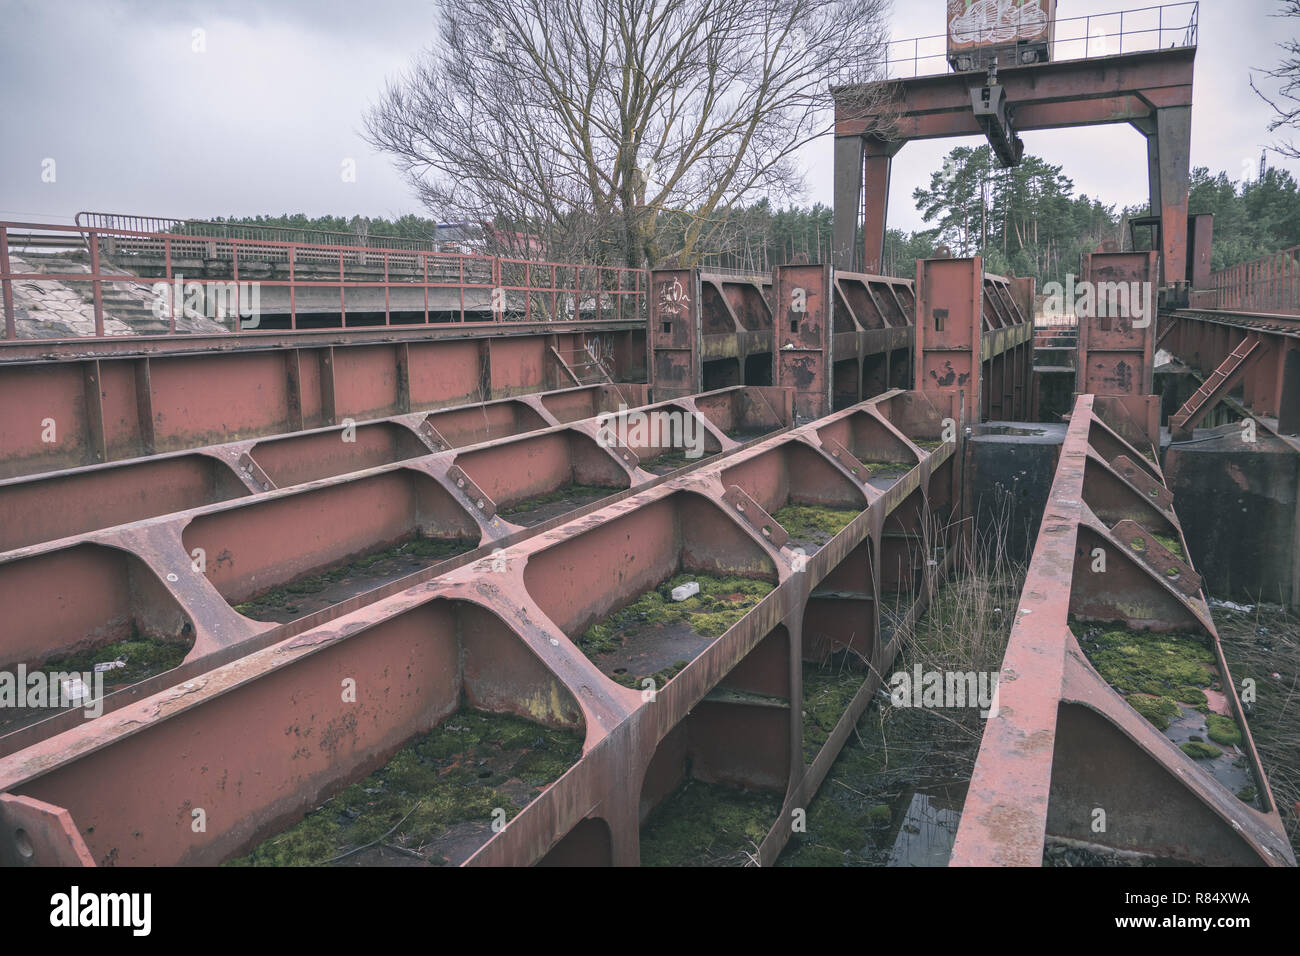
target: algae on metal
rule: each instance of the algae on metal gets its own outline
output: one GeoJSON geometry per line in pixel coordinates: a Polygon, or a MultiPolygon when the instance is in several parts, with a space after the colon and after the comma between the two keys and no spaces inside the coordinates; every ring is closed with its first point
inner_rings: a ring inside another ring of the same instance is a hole
{"type": "Polygon", "coordinates": [[[770,515],[794,538],[808,540],[830,539],[845,527],[860,513],[859,509],[811,505],[788,504],[770,515]]]}
{"type": "Polygon", "coordinates": [[[805,761],[810,764],[817,755],[865,680],[868,672],[846,665],[842,654],[821,665],[805,661],[802,666],[803,699],[802,703],[803,721],[802,746],[805,761]]]}
{"type": "Polygon", "coordinates": [[[497,514],[505,516],[530,512],[546,505],[571,499],[585,499],[592,500],[616,494],[622,489],[614,487],[587,485],[576,483],[571,483],[551,491],[522,500],[506,507],[499,508],[497,514]]]}
{"type": "MultiPolygon", "coordinates": [[[[331,862],[342,854],[381,839],[405,855],[418,854],[455,824],[471,822],[490,829],[495,811],[503,809],[506,819],[513,818],[528,801],[560,777],[581,755],[583,736],[579,731],[547,727],[516,716],[461,709],[429,732],[412,739],[379,770],[343,790],[287,830],[266,840],[249,853],[225,864],[235,866],[301,866],[331,862]],[[514,793],[502,788],[510,783],[514,793]],[[527,793],[522,805],[517,797],[527,793]]],[[[442,862],[431,855],[426,862],[442,862]]]]}
{"type": "Polygon", "coordinates": [[[1180,749],[1189,756],[1195,759],[1213,759],[1222,755],[1222,751],[1217,747],[1202,741],[1197,741],[1193,740],[1180,745],[1180,749]]]}
{"type": "Polygon", "coordinates": [[[758,579],[735,576],[720,577],[699,572],[684,572],[676,575],[586,630],[577,640],[578,646],[590,659],[617,650],[628,638],[645,629],[684,624],[703,637],[719,637],[773,590],[774,584],[758,579]],[[670,593],[673,589],[689,582],[699,583],[699,594],[680,602],[673,601],[670,593]]]}
{"type": "Polygon", "coordinates": [[[420,535],[415,535],[398,545],[365,554],[346,564],[312,575],[300,578],[262,593],[233,607],[237,613],[254,618],[260,613],[272,610],[281,610],[296,614],[298,609],[294,597],[318,594],[334,584],[354,574],[365,573],[379,563],[406,558],[417,559],[426,565],[461,554],[478,547],[478,540],[455,538],[442,538],[420,535]]]}
{"type": "Polygon", "coordinates": [[[135,683],[179,666],[193,646],[192,640],[182,642],[148,637],[133,628],[132,635],[125,639],[45,661],[40,669],[47,674],[76,672],[81,673],[93,671],[96,664],[120,661],[125,662],[125,667],[114,668],[103,673],[105,685],[135,683]]]}
{"type": "Polygon", "coordinates": [[[1212,687],[1216,679],[1211,669],[1216,657],[1205,641],[1187,634],[1166,634],[1132,630],[1117,624],[1101,626],[1072,622],[1071,626],[1086,656],[1104,679],[1123,695],[1141,694],[1178,699],[1192,695],[1187,690],[1212,687]]]}
{"type": "Polygon", "coordinates": [[[689,778],[652,812],[641,829],[640,842],[641,866],[735,866],[749,863],[776,820],[782,805],[781,795],[773,792],[751,791],[689,778]]]}
{"type": "Polygon", "coordinates": [[[1164,547],[1182,561],[1186,560],[1185,552],[1178,538],[1173,536],[1167,536],[1153,533],[1152,537],[1164,547]]]}
{"type": "Polygon", "coordinates": [[[872,477],[899,477],[906,474],[916,466],[916,462],[903,462],[872,460],[862,462],[872,477]]]}

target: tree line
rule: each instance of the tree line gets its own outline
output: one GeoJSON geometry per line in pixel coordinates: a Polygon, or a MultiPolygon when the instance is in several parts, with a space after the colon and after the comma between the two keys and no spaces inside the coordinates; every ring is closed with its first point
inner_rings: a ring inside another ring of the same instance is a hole
{"type": "MultiPolygon", "coordinates": [[[[929,226],[918,231],[887,230],[881,271],[898,276],[913,276],[915,259],[931,257],[944,245],[953,256],[982,255],[988,271],[1064,282],[1065,273],[1078,272],[1080,256],[1110,238],[1131,249],[1129,220],[1149,214],[1145,204],[1120,208],[1074,192],[1074,184],[1059,167],[1030,154],[1012,169],[998,169],[987,146],[953,148],[925,186],[913,191],[918,210],[929,226]]],[[[1199,167],[1191,172],[1189,212],[1215,214],[1212,269],[1218,270],[1300,244],[1300,185],[1289,171],[1271,167],[1254,180],[1235,181],[1226,174],[1199,167]]],[[[779,208],[765,199],[750,205],[737,205],[726,211],[725,224],[700,245],[697,260],[705,266],[762,272],[791,261],[830,261],[832,210],[823,204],[779,208]]],[[[435,219],[409,214],[394,219],[296,215],[228,217],[223,222],[432,240],[439,236],[435,219]]],[[[692,214],[669,209],[661,213],[659,228],[665,249],[677,245],[695,220],[692,214]]],[[[1137,249],[1149,248],[1149,230],[1138,230],[1137,249]]],[[[497,223],[501,232],[519,232],[519,223],[497,223]]]]}

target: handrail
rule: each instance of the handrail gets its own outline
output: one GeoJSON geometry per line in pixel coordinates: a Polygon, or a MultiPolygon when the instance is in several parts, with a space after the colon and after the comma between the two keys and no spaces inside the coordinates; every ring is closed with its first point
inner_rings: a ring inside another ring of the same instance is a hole
{"type": "MultiPolygon", "coordinates": [[[[1194,47],[1198,44],[1199,24],[1199,0],[1182,1],[1054,20],[1049,48],[1051,61],[1075,60],[1180,47],[1194,47]],[[1140,22],[1154,18],[1152,25],[1133,27],[1134,17],[1140,22]],[[1078,36],[1071,35],[1076,26],[1081,27],[1078,36]]],[[[899,79],[955,72],[948,62],[948,34],[943,33],[886,42],[884,58],[852,64],[837,82],[846,85],[868,79],[899,79]],[[921,63],[928,64],[922,73],[921,63]]]]}
{"type": "Polygon", "coordinates": [[[393,249],[437,251],[437,240],[390,236],[362,236],[356,233],[287,226],[111,213],[79,211],[74,220],[77,227],[224,238],[252,239],[263,238],[274,241],[393,249]]]}
{"type": "MultiPolygon", "coordinates": [[[[570,319],[599,321],[645,317],[648,274],[641,269],[580,263],[563,263],[478,254],[228,237],[200,236],[119,228],[0,221],[0,284],[5,325],[3,340],[18,338],[13,281],[91,284],[96,338],[104,335],[104,283],[156,286],[184,280],[212,280],[215,271],[225,281],[206,284],[235,287],[216,290],[228,301],[232,292],[237,306],[244,287],[255,286],[259,297],[264,289],[288,289],[289,331],[298,330],[298,291],[308,289],[337,289],[339,321],[348,328],[348,290],[382,289],[384,325],[392,324],[392,291],[424,290],[422,308],[401,308],[396,311],[423,312],[423,324],[431,324],[429,290],[452,290],[459,293],[455,308],[434,306],[432,312],[455,313],[464,323],[467,311],[491,311],[493,321],[570,319]],[[90,261],[89,272],[14,272],[10,248],[37,238],[45,246],[62,234],[85,242],[90,261]],[[124,261],[161,274],[147,275],[103,271],[103,259],[124,261]],[[466,304],[466,291],[478,292],[478,304],[466,304]]],[[[170,333],[176,333],[176,305],[173,301],[166,317],[170,333]]],[[[255,324],[237,330],[282,332],[255,324]]]]}
{"type": "Polygon", "coordinates": [[[1300,245],[1249,262],[1243,263],[1213,273],[1210,280],[1216,295],[1216,304],[1219,309],[1250,312],[1274,312],[1293,315],[1300,314],[1300,245]]]}

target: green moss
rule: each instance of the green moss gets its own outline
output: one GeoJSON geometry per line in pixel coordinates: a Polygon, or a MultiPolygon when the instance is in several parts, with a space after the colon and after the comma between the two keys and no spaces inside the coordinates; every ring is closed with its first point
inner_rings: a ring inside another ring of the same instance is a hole
{"type": "Polygon", "coordinates": [[[1179,688],[1174,695],[1175,699],[1181,702],[1198,707],[1203,706],[1207,704],[1207,698],[1203,691],[1195,687],[1188,686],[1179,688]]]}
{"type": "Polygon", "coordinates": [[[803,668],[803,696],[802,707],[804,719],[802,744],[805,760],[811,763],[844,713],[865,679],[865,673],[854,669],[842,668],[832,661],[826,666],[804,663],[803,668]]]}
{"type": "Polygon", "coordinates": [[[431,563],[461,554],[478,546],[479,541],[468,539],[428,537],[416,534],[400,545],[366,554],[347,564],[313,575],[301,578],[262,593],[253,599],[233,606],[236,612],[251,617],[273,610],[297,613],[298,607],[293,598],[319,594],[340,581],[354,574],[367,571],[379,563],[413,557],[431,563]]]}
{"type": "Polygon", "coordinates": [[[663,627],[684,624],[703,637],[718,637],[772,591],[773,584],[752,578],[724,577],[691,572],[674,576],[600,622],[588,628],[576,642],[587,657],[597,657],[620,648],[629,637],[648,628],[663,627]],[[699,593],[682,601],[672,601],[672,589],[690,581],[699,584],[699,593]]]}
{"type": "Polygon", "coordinates": [[[1134,536],[1130,542],[1130,546],[1135,550],[1144,550],[1146,546],[1146,540],[1140,536],[1134,536]]]}
{"type": "Polygon", "coordinates": [[[1218,748],[1210,744],[1198,741],[1191,741],[1181,745],[1180,748],[1186,754],[1194,759],[1213,759],[1221,755],[1222,751],[1218,748]]]}
{"type": "MultiPolygon", "coordinates": [[[[758,579],[735,576],[717,576],[696,572],[678,574],[586,630],[577,640],[578,647],[591,659],[616,651],[630,638],[646,630],[684,625],[704,637],[718,637],[761,601],[775,585],[758,579]],[[671,599],[671,590],[692,581],[698,583],[701,592],[679,603],[671,599]]],[[[639,688],[644,677],[654,676],[659,687],[689,663],[679,662],[652,675],[615,675],[620,682],[639,688]]]]}
{"type": "Polygon", "coordinates": [[[1237,724],[1232,718],[1217,714],[1208,714],[1206,718],[1209,738],[1214,742],[1225,745],[1239,745],[1243,739],[1241,731],[1237,724]]]}
{"type": "MultiPolygon", "coordinates": [[[[655,689],[662,689],[673,677],[687,666],[689,662],[684,660],[678,660],[674,664],[648,676],[654,680],[655,689]]],[[[614,681],[637,690],[644,689],[644,677],[627,673],[613,675],[614,681]]]]}
{"type": "Polygon", "coordinates": [[[48,674],[60,672],[90,672],[97,663],[123,661],[127,666],[107,671],[103,677],[106,685],[135,683],[180,665],[192,646],[191,642],[168,641],[146,637],[135,630],[130,638],[46,661],[40,670],[48,674]]]}
{"type": "Polygon", "coordinates": [[[1236,796],[1243,801],[1249,803],[1253,803],[1257,797],[1257,791],[1255,786],[1251,785],[1247,785],[1237,792],[1236,796]]]}
{"type": "Polygon", "coordinates": [[[859,514],[858,510],[809,505],[786,504],[786,506],[772,513],[772,517],[794,538],[813,540],[823,537],[828,540],[845,527],[859,514]]]}
{"type": "Polygon", "coordinates": [[[1166,730],[1173,719],[1181,713],[1176,701],[1167,697],[1154,697],[1139,695],[1130,695],[1125,699],[1137,712],[1155,726],[1162,731],[1166,730]]]}
{"type": "Polygon", "coordinates": [[[945,444],[944,439],[912,439],[913,444],[926,451],[933,451],[945,444]]]}
{"type": "Polygon", "coordinates": [[[1181,560],[1185,560],[1185,554],[1180,541],[1177,537],[1153,534],[1152,537],[1175,556],[1181,560]]]}
{"type": "Polygon", "coordinates": [[[278,866],[314,865],[383,837],[384,842],[415,851],[429,844],[455,824],[470,821],[491,825],[495,809],[503,809],[508,820],[519,811],[515,796],[498,788],[515,778],[535,791],[544,789],[575,763],[581,753],[583,737],[580,732],[550,728],[513,716],[461,709],[431,731],[408,742],[382,769],[351,785],[289,829],[263,842],[246,856],[228,862],[232,866],[278,866]],[[383,836],[405,818],[393,834],[383,836]]]}
{"type": "Polygon", "coordinates": [[[871,461],[863,462],[872,477],[898,477],[906,474],[915,466],[915,462],[871,461]]]}
{"type": "Polygon", "coordinates": [[[529,512],[552,503],[580,498],[591,499],[603,497],[617,493],[617,488],[572,483],[546,493],[517,502],[507,507],[497,509],[499,515],[509,515],[529,512]]]}
{"type": "Polygon", "coordinates": [[[1204,642],[1188,635],[1166,634],[1116,629],[1103,631],[1076,623],[1074,629],[1087,656],[1104,679],[1124,695],[1143,693],[1180,699],[1186,696],[1188,688],[1210,687],[1213,677],[1209,666],[1215,662],[1214,654],[1204,642]]]}
{"type": "Polygon", "coordinates": [[[776,793],[754,792],[688,779],[685,784],[653,811],[642,828],[640,844],[642,866],[743,865],[766,837],[780,812],[781,800],[776,793]]]}

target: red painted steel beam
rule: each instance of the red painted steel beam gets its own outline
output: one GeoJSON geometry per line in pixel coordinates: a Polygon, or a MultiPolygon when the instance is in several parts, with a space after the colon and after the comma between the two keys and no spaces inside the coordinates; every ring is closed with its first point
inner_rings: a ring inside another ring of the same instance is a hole
{"type": "Polygon", "coordinates": [[[1255,749],[1199,581],[1191,567],[1155,541],[1152,534],[1182,535],[1159,469],[1098,417],[1091,394],[1076,401],[1000,673],[998,711],[985,730],[954,846],[952,865],[1041,865],[1048,836],[1109,848],[1203,864],[1295,866],[1295,860],[1255,749]],[[1220,707],[1242,727],[1245,755],[1263,794],[1261,811],[1239,799],[1128,705],[1093,669],[1069,628],[1071,618],[1200,635],[1213,651],[1225,698],[1220,707]]]}
{"type": "MultiPolygon", "coordinates": [[[[1157,108],[1191,106],[1196,47],[1181,47],[1172,49],[1023,66],[999,68],[998,79],[1016,113],[1016,129],[1025,130],[1074,125],[1073,119],[1083,116],[1085,122],[1128,122],[1157,108]],[[1113,111],[1110,120],[1103,118],[1107,109],[1113,111]],[[1146,104],[1144,111],[1136,103],[1146,104]]],[[[965,126],[970,109],[970,86],[983,78],[978,75],[947,73],[886,81],[899,89],[900,109],[894,110],[905,123],[915,117],[937,114],[952,116],[956,131],[931,135],[956,135],[972,131],[965,126]]],[[[870,135],[878,126],[854,108],[854,87],[840,88],[837,92],[836,136],[870,135]]]]}
{"type": "MultiPolygon", "coordinates": [[[[41,542],[0,554],[0,594],[16,616],[0,642],[0,666],[38,663],[80,648],[111,642],[123,627],[164,635],[188,632],[194,643],[186,661],[191,664],[276,629],[232,611],[233,607],[267,591],[325,571],[412,535],[466,541],[465,551],[530,534],[540,520],[524,520],[497,509],[574,485],[608,487],[608,497],[656,483],[665,472],[653,463],[676,436],[618,427],[628,413],[644,418],[667,412],[696,420],[702,454],[730,453],[745,443],[733,437],[786,429],[794,421],[790,395],[776,389],[738,388],[623,412],[623,403],[589,418],[481,443],[455,447],[435,452],[426,447],[414,458],[335,477],[311,479],[323,457],[332,464],[346,442],[346,432],[313,433],[253,446],[228,449],[245,478],[268,485],[267,474],[309,479],[286,489],[259,488],[254,495],[175,511],[116,526],[92,524],[93,530],[63,537],[28,528],[41,542]]],[[[10,506],[18,508],[67,489],[37,482],[10,506]]],[[[86,470],[68,477],[86,479],[89,498],[105,471],[86,470]]],[[[314,624],[343,612],[337,607],[307,614],[314,624]]],[[[556,393],[572,409],[577,395],[556,393]]],[[[348,610],[365,602],[357,595],[347,599],[348,610]]]]}
{"type": "Polygon", "coordinates": [[[1155,253],[1096,252],[1083,256],[1082,294],[1093,296],[1090,314],[1080,315],[1078,354],[1076,365],[1076,393],[1097,395],[1096,405],[1115,421],[1129,442],[1154,445],[1159,444],[1159,397],[1152,395],[1154,350],[1157,325],[1156,312],[1157,258],[1155,253]],[[1135,294],[1141,300],[1140,308],[1133,300],[1135,294]]]}
{"type": "MultiPolygon", "coordinates": [[[[955,448],[949,443],[928,454],[905,437],[940,437],[940,412],[917,393],[890,393],[758,444],[506,548],[495,561],[480,560],[223,665],[0,759],[0,792],[66,812],[93,860],[121,864],[217,862],[241,853],[382,762],[406,739],[442,721],[466,698],[472,705],[582,730],[587,741],[579,761],[496,834],[484,827],[485,843],[469,862],[474,865],[584,859],[620,864],[636,863],[642,802],[659,800],[681,777],[681,760],[690,755],[698,773],[769,789],[805,807],[817,782],[801,757],[800,663],[811,649],[848,641],[870,657],[872,669],[850,708],[865,708],[894,649],[875,640],[881,539],[886,526],[918,529],[928,501],[949,510],[955,448]],[[586,626],[680,568],[765,577],[776,589],[719,638],[712,639],[651,699],[616,683],[572,643],[586,626]],[[839,503],[861,509],[857,518],[805,561],[770,514],[790,501],[839,503]],[[831,579],[836,589],[861,591],[870,616],[821,616],[816,645],[806,633],[815,588],[831,579]],[[884,454],[914,466],[902,478],[876,479],[853,462],[884,454]],[[208,828],[199,834],[166,806],[204,806],[208,828]],[[364,690],[353,708],[339,699],[340,677],[351,675],[364,690]],[[754,704],[754,693],[786,705],[754,704]]],[[[784,807],[756,854],[761,863],[772,863],[789,836],[791,815],[784,807]]],[[[843,720],[812,766],[827,768],[849,730],[843,720]]],[[[54,838],[36,841],[33,863],[65,861],[54,838]]]]}
{"type": "MultiPolygon", "coordinates": [[[[1018,131],[1129,122],[1148,137],[1152,211],[1161,217],[1161,249],[1167,283],[1183,281],[1187,274],[1188,184],[1190,169],[1190,115],[1196,47],[1186,47],[999,69],[998,77],[1018,131]]],[[[836,88],[835,250],[837,267],[853,266],[851,246],[865,190],[865,222],[862,258],[868,271],[878,271],[882,256],[891,158],[910,140],[982,133],[971,106],[971,89],[982,84],[982,75],[947,74],[890,80],[888,104],[876,113],[863,114],[861,88],[852,86],[836,88]]]]}
{"type": "Polygon", "coordinates": [[[56,350],[46,362],[29,355],[6,363],[0,346],[0,447],[6,448],[0,478],[134,457],[154,451],[171,451],[302,429],[543,391],[568,384],[550,348],[572,351],[597,350],[616,381],[643,378],[642,327],[564,329],[543,324],[503,335],[498,325],[487,338],[463,326],[446,335],[388,329],[381,335],[287,333],[276,337],[227,336],[225,342],[187,343],[184,336],[152,344],[127,340],[128,350],[56,350]]]}
{"type": "Polygon", "coordinates": [[[620,405],[633,408],[647,405],[648,385],[591,386],[359,422],[354,425],[302,431],[0,481],[0,552],[46,541],[297,484],[423,457],[435,452],[531,432],[617,410],[620,405]]]}

